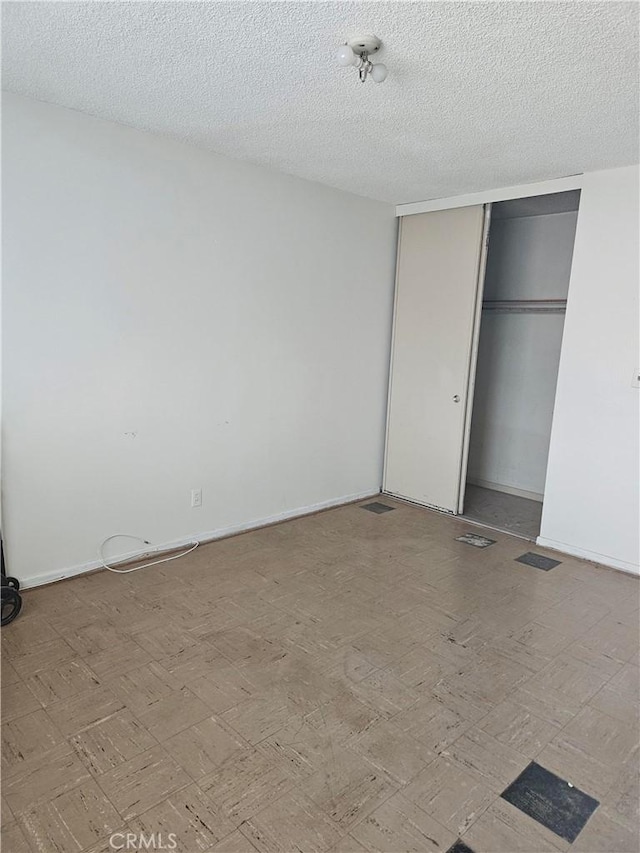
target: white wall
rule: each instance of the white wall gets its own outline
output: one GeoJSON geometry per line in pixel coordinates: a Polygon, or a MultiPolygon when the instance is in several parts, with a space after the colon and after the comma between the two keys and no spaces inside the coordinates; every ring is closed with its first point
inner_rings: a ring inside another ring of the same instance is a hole
{"type": "Polygon", "coordinates": [[[639,168],[631,167],[584,175],[583,181],[555,406],[540,543],[638,573],[639,517],[638,483],[640,422],[639,413],[640,391],[632,386],[632,377],[640,362],[638,335],[639,253],[639,168]]]}
{"type": "Polygon", "coordinates": [[[98,543],[109,534],[128,531],[161,543],[242,526],[268,518],[377,491],[380,487],[391,318],[396,222],[391,207],[57,107],[6,95],[4,101],[4,528],[11,574],[35,584],[93,564],[98,543]],[[190,489],[203,489],[203,507],[190,509],[190,489]]]}
{"type": "MultiPolygon", "coordinates": [[[[478,484],[511,491],[540,500],[543,496],[564,318],[561,314],[523,314],[483,311],[481,324],[468,469],[468,479],[478,484]]],[[[484,298],[492,300],[567,298],[577,215],[575,211],[555,214],[495,219],[491,225],[484,298]]]]}

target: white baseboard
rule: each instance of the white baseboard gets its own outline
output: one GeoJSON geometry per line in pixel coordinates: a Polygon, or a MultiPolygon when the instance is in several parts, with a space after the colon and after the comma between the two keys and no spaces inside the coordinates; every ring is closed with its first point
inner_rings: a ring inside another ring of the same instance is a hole
{"type": "MultiPolygon", "coordinates": [[[[377,496],[380,491],[370,491],[344,496],[315,504],[290,510],[270,516],[198,534],[156,546],[162,550],[175,549],[196,541],[202,544],[263,527],[283,521],[315,513],[325,509],[329,509],[377,496]]],[[[101,560],[93,560],[82,564],[62,569],[53,570],[28,578],[20,578],[21,589],[27,589],[36,587],[80,575],[103,568],[101,560]]],[[[118,555],[118,560],[126,559],[127,555],[118,555]]]]}
{"type": "Polygon", "coordinates": [[[514,487],[483,480],[478,478],[468,477],[467,482],[476,486],[500,492],[533,500],[542,503],[544,498],[543,494],[514,487]]]}
{"type": "Polygon", "coordinates": [[[537,545],[557,551],[561,553],[577,557],[622,571],[631,574],[636,575],[640,575],[640,566],[605,555],[542,537],[538,537],[536,541],[537,545]]]}

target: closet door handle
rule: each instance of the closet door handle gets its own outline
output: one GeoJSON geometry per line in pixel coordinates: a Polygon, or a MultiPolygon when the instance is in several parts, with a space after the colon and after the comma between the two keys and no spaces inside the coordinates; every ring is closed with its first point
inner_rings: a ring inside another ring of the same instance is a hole
{"type": "Polygon", "coordinates": [[[456,395],[453,396],[453,400],[455,403],[459,403],[460,401],[460,396],[456,394],[456,395]]]}

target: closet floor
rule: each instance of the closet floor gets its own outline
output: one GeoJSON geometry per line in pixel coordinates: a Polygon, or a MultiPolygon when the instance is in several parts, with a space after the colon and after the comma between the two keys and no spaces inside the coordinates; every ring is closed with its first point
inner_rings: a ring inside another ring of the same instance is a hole
{"type": "Polygon", "coordinates": [[[529,546],[513,536],[496,533],[485,548],[458,539],[475,530],[466,522],[382,496],[199,547],[185,558],[121,576],[102,571],[25,592],[21,615],[2,629],[2,850],[8,853],[108,853],[143,850],[183,853],[442,853],[446,851],[566,853],[638,853],[638,579],[559,554],[549,572],[518,561],[529,546]]]}
{"type": "Polygon", "coordinates": [[[540,502],[473,485],[467,484],[465,492],[465,500],[463,517],[506,532],[510,532],[534,541],[539,536],[542,510],[542,506],[540,502]]]}

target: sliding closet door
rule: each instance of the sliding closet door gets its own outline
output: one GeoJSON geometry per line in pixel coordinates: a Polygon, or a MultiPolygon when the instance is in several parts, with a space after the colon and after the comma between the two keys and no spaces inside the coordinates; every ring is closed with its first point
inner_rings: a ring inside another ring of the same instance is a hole
{"type": "Polygon", "coordinates": [[[468,432],[467,408],[470,374],[479,302],[479,277],[484,251],[484,206],[474,206],[403,217],[400,228],[392,364],[384,487],[386,492],[453,513],[458,512],[462,468],[468,432]]]}

